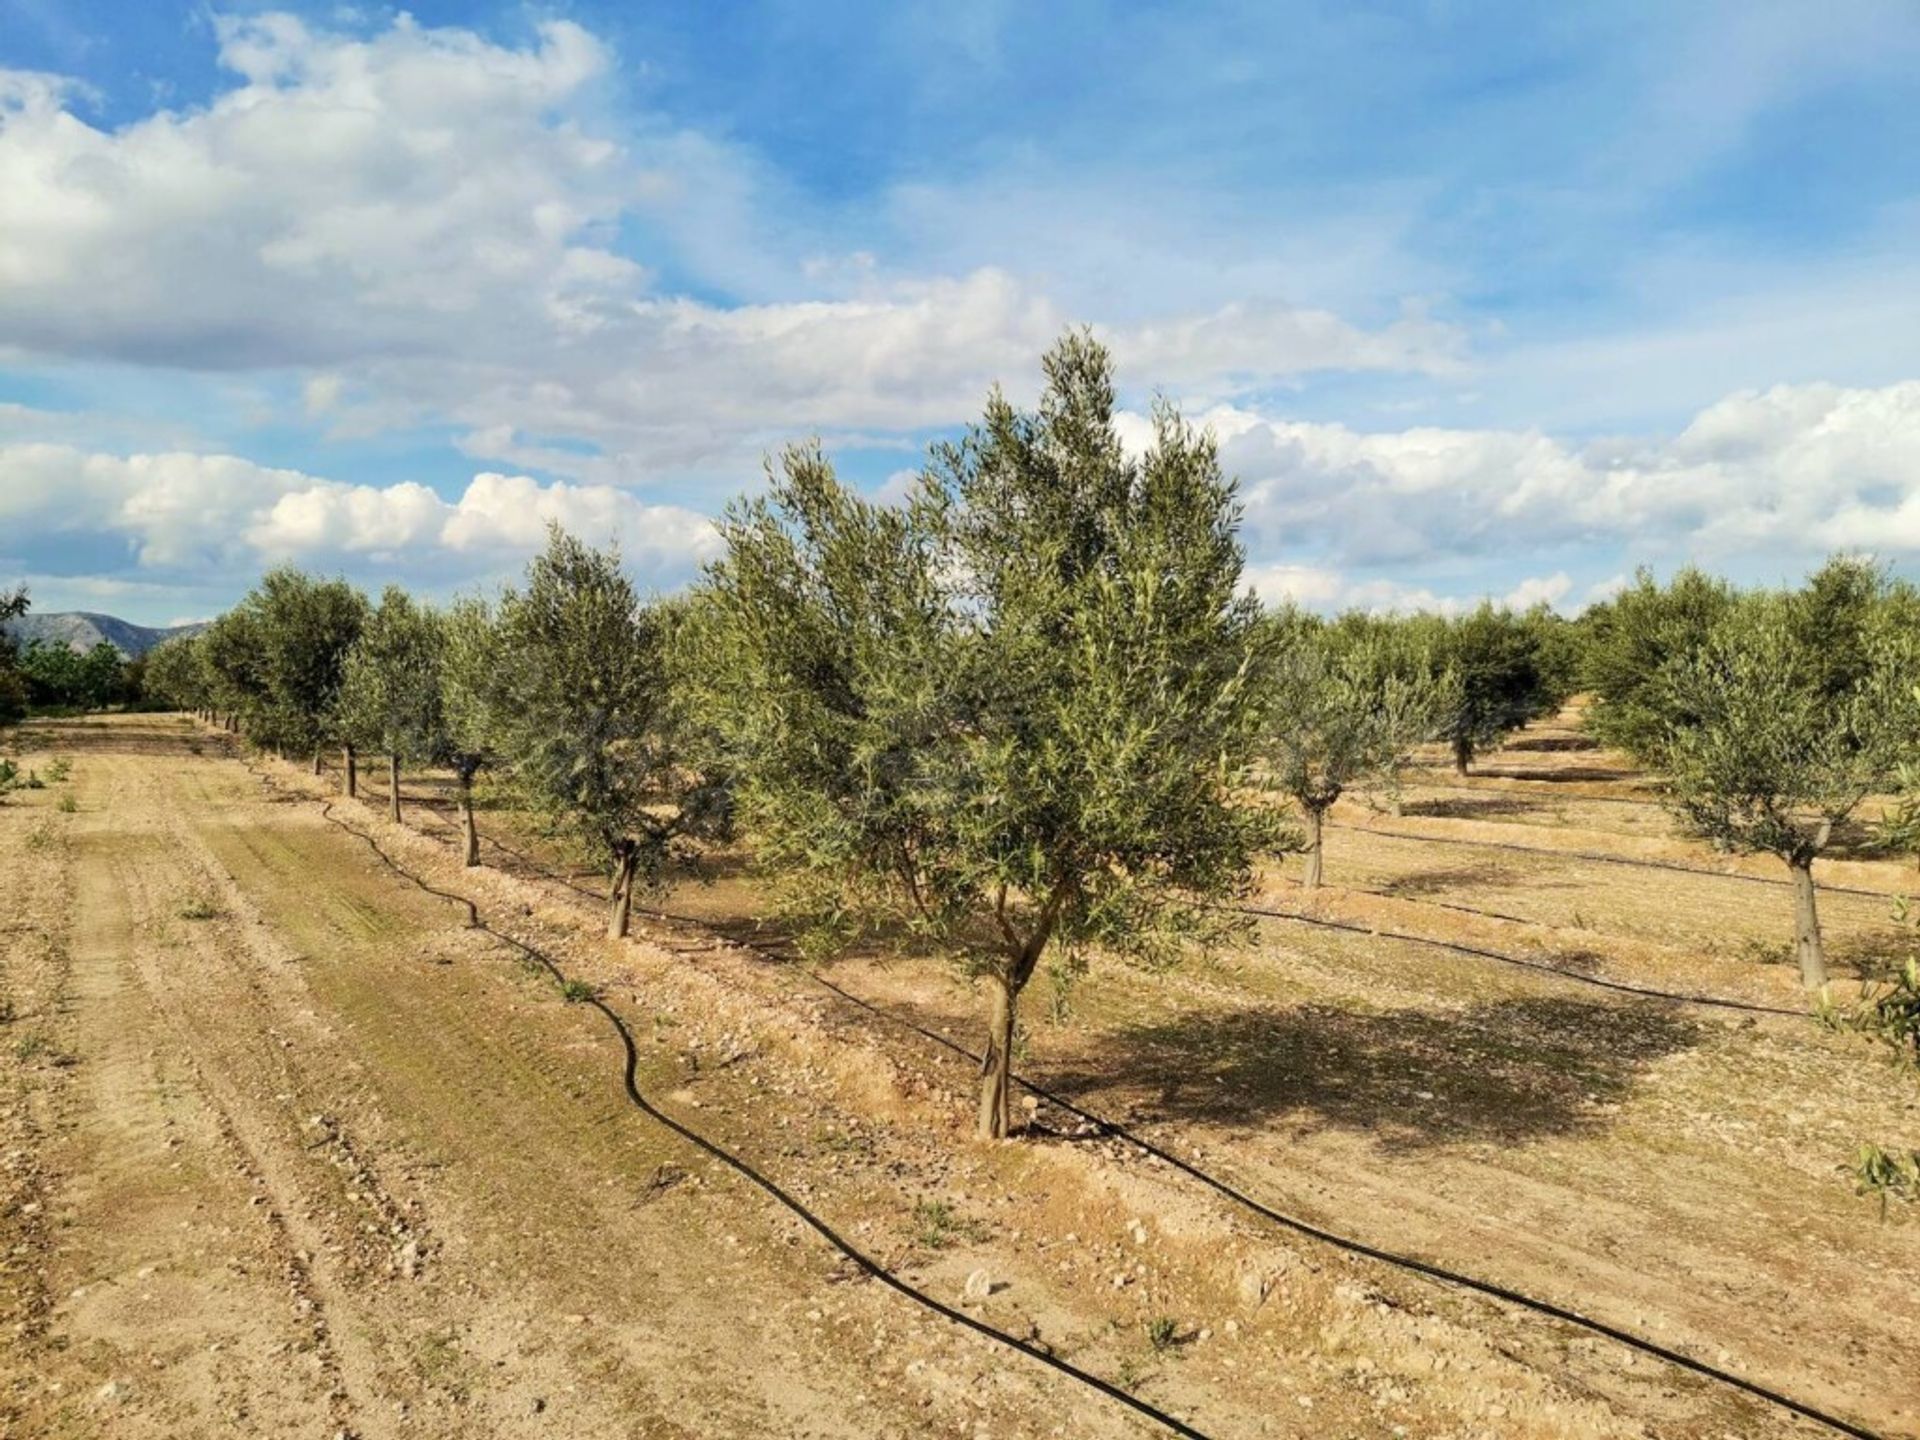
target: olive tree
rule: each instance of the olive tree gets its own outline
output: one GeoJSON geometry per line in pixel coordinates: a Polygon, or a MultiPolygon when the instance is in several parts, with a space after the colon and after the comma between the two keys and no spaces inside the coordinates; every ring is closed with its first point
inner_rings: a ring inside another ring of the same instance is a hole
{"type": "Polygon", "coordinates": [[[658,887],[689,841],[715,834],[725,822],[724,796],[685,750],[683,705],[668,664],[674,616],[666,607],[645,605],[622,568],[617,550],[596,551],[554,526],[544,552],[531,562],[523,588],[505,592],[498,611],[499,687],[495,701],[497,744],[510,766],[513,786],[557,828],[571,832],[611,868],[608,934],[627,935],[635,889],[658,887]]]}
{"type": "Polygon", "coordinates": [[[774,863],[796,873],[821,910],[841,922],[899,920],[956,948],[992,997],[977,1123],[983,1137],[1008,1133],[1018,1000],[1046,954],[1078,959],[1092,945],[1159,961],[1228,923],[1208,903],[1246,890],[1254,851],[1273,831],[1264,808],[1238,805],[1259,716],[1251,644],[1258,610],[1240,591],[1239,509],[1212,442],[1157,405],[1148,453],[1130,457],[1116,434],[1110,358],[1090,337],[1069,334],[1044,360],[1047,384],[1037,412],[1019,412],[997,392],[963,441],[936,447],[909,505],[896,510],[860,499],[839,483],[815,447],[788,451],[765,496],[731,511],[722,527],[729,551],[706,581],[725,730],[738,768],[742,815],[774,863]]]}
{"type": "Polygon", "coordinates": [[[208,708],[203,690],[203,676],[198,655],[198,637],[194,635],[172,637],[162,642],[147,654],[143,685],[145,696],[150,700],[176,709],[204,715],[208,708]]]}
{"type": "Polygon", "coordinates": [[[1673,697],[1662,689],[1667,666],[1699,652],[1714,626],[1735,606],[1737,595],[1727,582],[1693,568],[1682,569],[1664,587],[1643,567],[1629,587],[1591,611],[1584,621],[1588,636],[1580,675],[1594,697],[1584,725],[1594,737],[1654,767],[1664,764],[1664,742],[1687,718],[1672,711],[1673,697]]]}
{"type": "Polygon", "coordinates": [[[1451,671],[1436,673],[1428,663],[1405,663],[1390,634],[1379,627],[1351,624],[1328,626],[1287,611],[1273,618],[1270,654],[1264,664],[1267,705],[1261,733],[1261,750],[1270,781],[1298,805],[1306,823],[1302,887],[1316,889],[1323,879],[1323,831],[1325,814],[1350,787],[1372,779],[1395,785],[1398,769],[1414,746],[1436,735],[1458,706],[1458,686],[1451,671]]]}
{"type": "Polygon", "coordinates": [[[439,673],[441,644],[440,621],[432,611],[420,606],[399,586],[388,586],[346,656],[338,700],[336,731],[346,744],[350,788],[355,745],[384,752],[388,758],[388,817],[397,824],[401,819],[400,777],[403,766],[437,758],[443,748],[439,673]]]}
{"type": "Polygon", "coordinates": [[[440,759],[455,771],[462,819],[464,864],[475,867],[480,861],[479,835],[474,810],[473,785],[479,770],[493,762],[501,721],[500,639],[492,612],[486,601],[473,596],[456,600],[441,617],[438,677],[441,736],[440,759]]]}
{"type": "Polygon", "coordinates": [[[1458,689],[1456,702],[1444,719],[1439,735],[1448,743],[1457,772],[1466,775],[1476,755],[1552,708],[1555,700],[1541,666],[1539,633],[1527,621],[1506,609],[1485,601],[1475,610],[1459,618],[1420,617],[1410,624],[1411,632],[1428,642],[1436,671],[1452,670],[1458,689]]]}
{"type": "MultiPolygon", "coordinates": [[[[252,649],[233,676],[251,740],[277,751],[311,756],[315,773],[320,772],[321,748],[337,739],[340,731],[337,706],[347,654],[359,633],[367,612],[365,597],[343,580],[320,580],[288,566],[269,571],[231,614],[239,617],[229,638],[245,642],[252,649]]],[[[223,659],[233,658],[224,640],[219,649],[223,659]]]]}
{"type": "Polygon", "coordinates": [[[221,725],[231,733],[239,733],[267,711],[269,700],[264,639],[258,612],[242,605],[221,615],[200,635],[195,654],[204,674],[204,687],[221,725]]]}
{"type": "Polygon", "coordinates": [[[1789,868],[1794,894],[1796,958],[1804,987],[1817,992],[1828,980],[1812,867],[1839,827],[1894,770],[1904,739],[1914,733],[1912,692],[1902,678],[1913,671],[1915,629],[1877,611],[1861,618],[1857,637],[1863,659],[1844,689],[1833,690],[1829,646],[1835,637],[1809,617],[1820,593],[1812,590],[1795,595],[1759,594],[1744,597],[1716,622],[1697,652],[1670,660],[1658,688],[1668,719],[1660,748],[1667,762],[1669,807],[1693,833],[1730,849],[1778,855],[1789,868]]]}

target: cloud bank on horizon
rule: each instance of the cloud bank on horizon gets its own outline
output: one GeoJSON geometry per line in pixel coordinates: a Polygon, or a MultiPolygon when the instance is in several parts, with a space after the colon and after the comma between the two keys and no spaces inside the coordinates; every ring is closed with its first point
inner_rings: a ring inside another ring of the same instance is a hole
{"type": "Polygon", "coordinates": [[[991,384],[1030,394],[1040,353],[1067,324],[1089,324],[1115,348],[1133,432],[1156,390],[1214,429],[1246,498],[1250,576],[1264,594],[1324,607],[1454,605],[1483,596],[1577,608],[1637,565],[1700,560],[1749,578],[1779,578],[1840,547],[1920,562],[1920,118],[1906,101],[1920,18],[1902,4],[1478,8],[1466,17],[1292,5],[1268,14],[1074,5],[933,19],[875,5],[756,4],[724,26],[703,7],[571,7],[565,20],[474,6],[432,16],[145,9],[135,21],[102,1],[0,0],[0,579],[25,578],[41,608],[109,608],[149,622],[217,612],[276,560],[444,592],[515,572],[551,520],[620,544],[641,576],[670,589],[714,553],[711,517],[785,440],[820,434],[846,473],[876,492],[977,410],[991,384]]]}

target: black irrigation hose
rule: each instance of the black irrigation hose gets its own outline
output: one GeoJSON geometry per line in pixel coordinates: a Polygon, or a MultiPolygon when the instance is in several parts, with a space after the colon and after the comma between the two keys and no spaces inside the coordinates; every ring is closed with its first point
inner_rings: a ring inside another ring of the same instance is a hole
{"type": "Polygon", "coordinates": [[[1570,971],[1548,963],[1475,946],[1350,922],[1252,906],[1221,907],[1249,916],[1347,932],[1431,947],[1547,974],[1559,979],[1628,994],[1690,1005],[1801,1019],[1809,1018],[1807,1011],[1715,996],[1670,991],[1570,971]]]}
{"type": "MultiPolygon", "coordinates": [[[[1203,1431],[1096,1375],[939,1300],[905,1281],[845,1239],[815,1212],[745,1160],[660,1110],[642,1093],[637,1080],[639,1053],[630,1029],[616,1011],[596,994],[583,1000],[608,1021],[624,1049],[622,1084],[629,1101],[642,1113],[755,1185],[792,1213],[865,1274],[900,1295],[947,1320],[1013,1350],[1093,1390],[1186,1440],[1211,1440],[1203,1431]]],[[[388,867],[423,890],[467,907],[470,926],[509,946],[541,966],[567,994],[573,983],[545,952],[485,922],[471,899],[432,887],[390,857],[372,837],[331,814],[333,800],[322,799],[321,814],[327,821],[368,844],[388,867]]],[[[271,786],[271,777],[251,772],[271,786]]]]}
{"type": "MultiPolygon", "coordinates": [[[[1598,1319],[1522,1292],[1330,1231],[1272,1207],[1134,1131],[1017,1074],[1012,1078],[1036,1097],[1159,1160],[1230,1201],[1276,1225],[1329,1246],[1569,1324],[1748,1395],[1857,1440],[1885,1440],[1875,1432],[1785,1394],[1598,1319]]],[[[635,1055],[632,1039],[615,1013],[596,998],[593,1002],[618,1028],[629,1054],[628,1089],[637,1106],[741,1172],[790,1208],[863,1269],[917,1302],[1062,1371],[1187,1436],[1200,1434],[1107,1383],[912,1289],[859,1253],[767,1179],[651,1107],[632,1084],[635,1055]]],[[[977,1065],[982,1057],[958,1042],[858,996],[808,969],[805,975],[856,1007],[915,1032],[977,1065]]],[[[479,928],[534,955],[558,978],[565,979],[546,957],[481,923],[479,928]]],[[[1509,957],[1437,941],[1424,942],[1512,963],[1529,964],[1509,957]]],[[[650,912],[670,921],[704,926],[704,922],[663,912],[650,912]]],[[[1746,1009],[1744,1002],[1710,1002],[1746,1009]]],[[[1316,921],[1371,934],[1363,928],[1316,921]]],[[[1597,980],[1611,988],[1635,988],[1597,980]]]]}
{"type": "MultiPolygon", "coordinates": [[[[1858,1440],[1884,1440],[1874,1432],[1772,1389],[1595,1318],[1497,1284],[1329,1231],[1272,1207],[1122,1125],[1101,1116],[1017,1073],[1013,1078],[1035,1096],[1158,1159],[1229,1200],[1279,1226],[1342,1251],[1370,1259],[1585,1329],[1702,1377],[1733,1388],[1858,1440]]],[[[814,979],[853,1004],[923,1035],[977,1065],[982,1057],[948,1037],[896,1015],[815,974],[814,979]]]]}
{"type": "MultiPolygon", "coordinates": [[[[1328,827],[1379,837],[1424,843],[1489,849],[1588,861],[1625,867],[1658,869],[1777,888],[1789,886],[1789,881],[1662,860],[1621,856],[1592,851],[1526,845],[1510,842],[1411,833],[1329,820],[1328,827]]],[[[1898,897],[1892,893],[1869,888],[1822,882],[1819,888],[1827,893],[1849,894],[1890,901],[1898,897]]]]}

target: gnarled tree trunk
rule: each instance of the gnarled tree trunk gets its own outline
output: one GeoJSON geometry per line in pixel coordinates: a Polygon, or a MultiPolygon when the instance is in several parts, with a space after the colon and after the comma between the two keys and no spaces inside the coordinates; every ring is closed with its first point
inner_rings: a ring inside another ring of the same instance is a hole
{"type": "Polygon", "coordinates": [[[1810,992],[1818,991],[1827,984],[1828,977],[1817,911],[1816,891],[1811,869],[1812,856],[1789,858],[1794,897],[1795,923],[1795,955],[1804,989],[1810,992]]]}
{"type": "Polygon", "coordinates": [[[1463,776],[1469,773],[1471,763],[1474,757],[1474,746],[1471,738],[1463,735],[1455,738],[1453,744],[1453,756],[1456,773],[1463,776]]]}
{"type": "Polygon", "coordinates": [[[316,746],[312,761],[312,775],[319,776],[323,774],[322,750],[316,746]]]}
{"type": "Polygon", "coordinates": [[[610,897],[607,933],[609,938],[624,938],[629,934],[632,894],[637,858],[637,848],[630,839],[621,842],[617,852],[610,897]]]}
{"type": "Polygon", "coordinates": [[[388,755],[389,817],[395,825],[402,822],[400,791],[400,757],[394,753],[388,755]]]}
{"type": "Polygon", "coordinates": [[[343,764],[343,793],[348,798],[355,798],[357,794],[357,751],[351,743],[342,746],[343,764]]]}

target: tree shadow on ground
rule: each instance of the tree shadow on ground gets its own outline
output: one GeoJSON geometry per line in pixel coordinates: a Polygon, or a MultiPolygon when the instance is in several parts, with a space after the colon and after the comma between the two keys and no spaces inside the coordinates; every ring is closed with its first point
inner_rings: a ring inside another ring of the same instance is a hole
{"type": "Polygon", "coordinates": [[[1610,782],[1637,780],[1643,778],[1642,773],[1636,770],[1602,766],[1569,766],[1552,769],[1505,769],[1476,765],[1471,773],[1475,778],[1532,781],[1553,783],[1610,782]]]}
{"type": "Polygon", "coordinates": [[[1542,735],[1518,737],[1509,740],[1499,748],[1511,752],[1556,753],[1583,752],[1598,750],[1601,746],[1592,737],[1572,735],[1542,735]]]}
{"type": "Polygon", "coordinates": [[[1438,798],[1404,802],[1403,815],[1410,817],[1477,819],[1530,813],[1540,809],[1539,800],[1522,797],[1491,796],[1487,797],[1438,798]]]}
{"type": "Polygon", "coordinates": [[[1432,868],[1406,873],[1381,882],[1377,887],[1377,893],[1391,898],[1412,899],[1437,895],[1462,888],[1507,886],[1523,877],[1513,868],[1497,862],[1482,862],[1432,868]]]}
{"type": "Polygon", "coordinates": [[[1328,1006],[1264,1007],[1197,1013],[1110,1034],[1077,1066],[1052,1077],[1072,1094],[1134,1092],[1134,1119],[1244,1126],[1282,1121],[1306,1131],[1329,1127],[1371,1134],[1387,1150],[1406,1151],[1462,1143],[1516,1143],[1595,1128],[1607,1123],[1602,1107],[1625,1098],[1648,1065],[1699,1043],[1701,1027],[1663,1003],[1613,1004],[1578,999],[1536,998],[1481,1004],[1453,1014],[1411,1009],[1364,1015],[1328,1006]]]}

